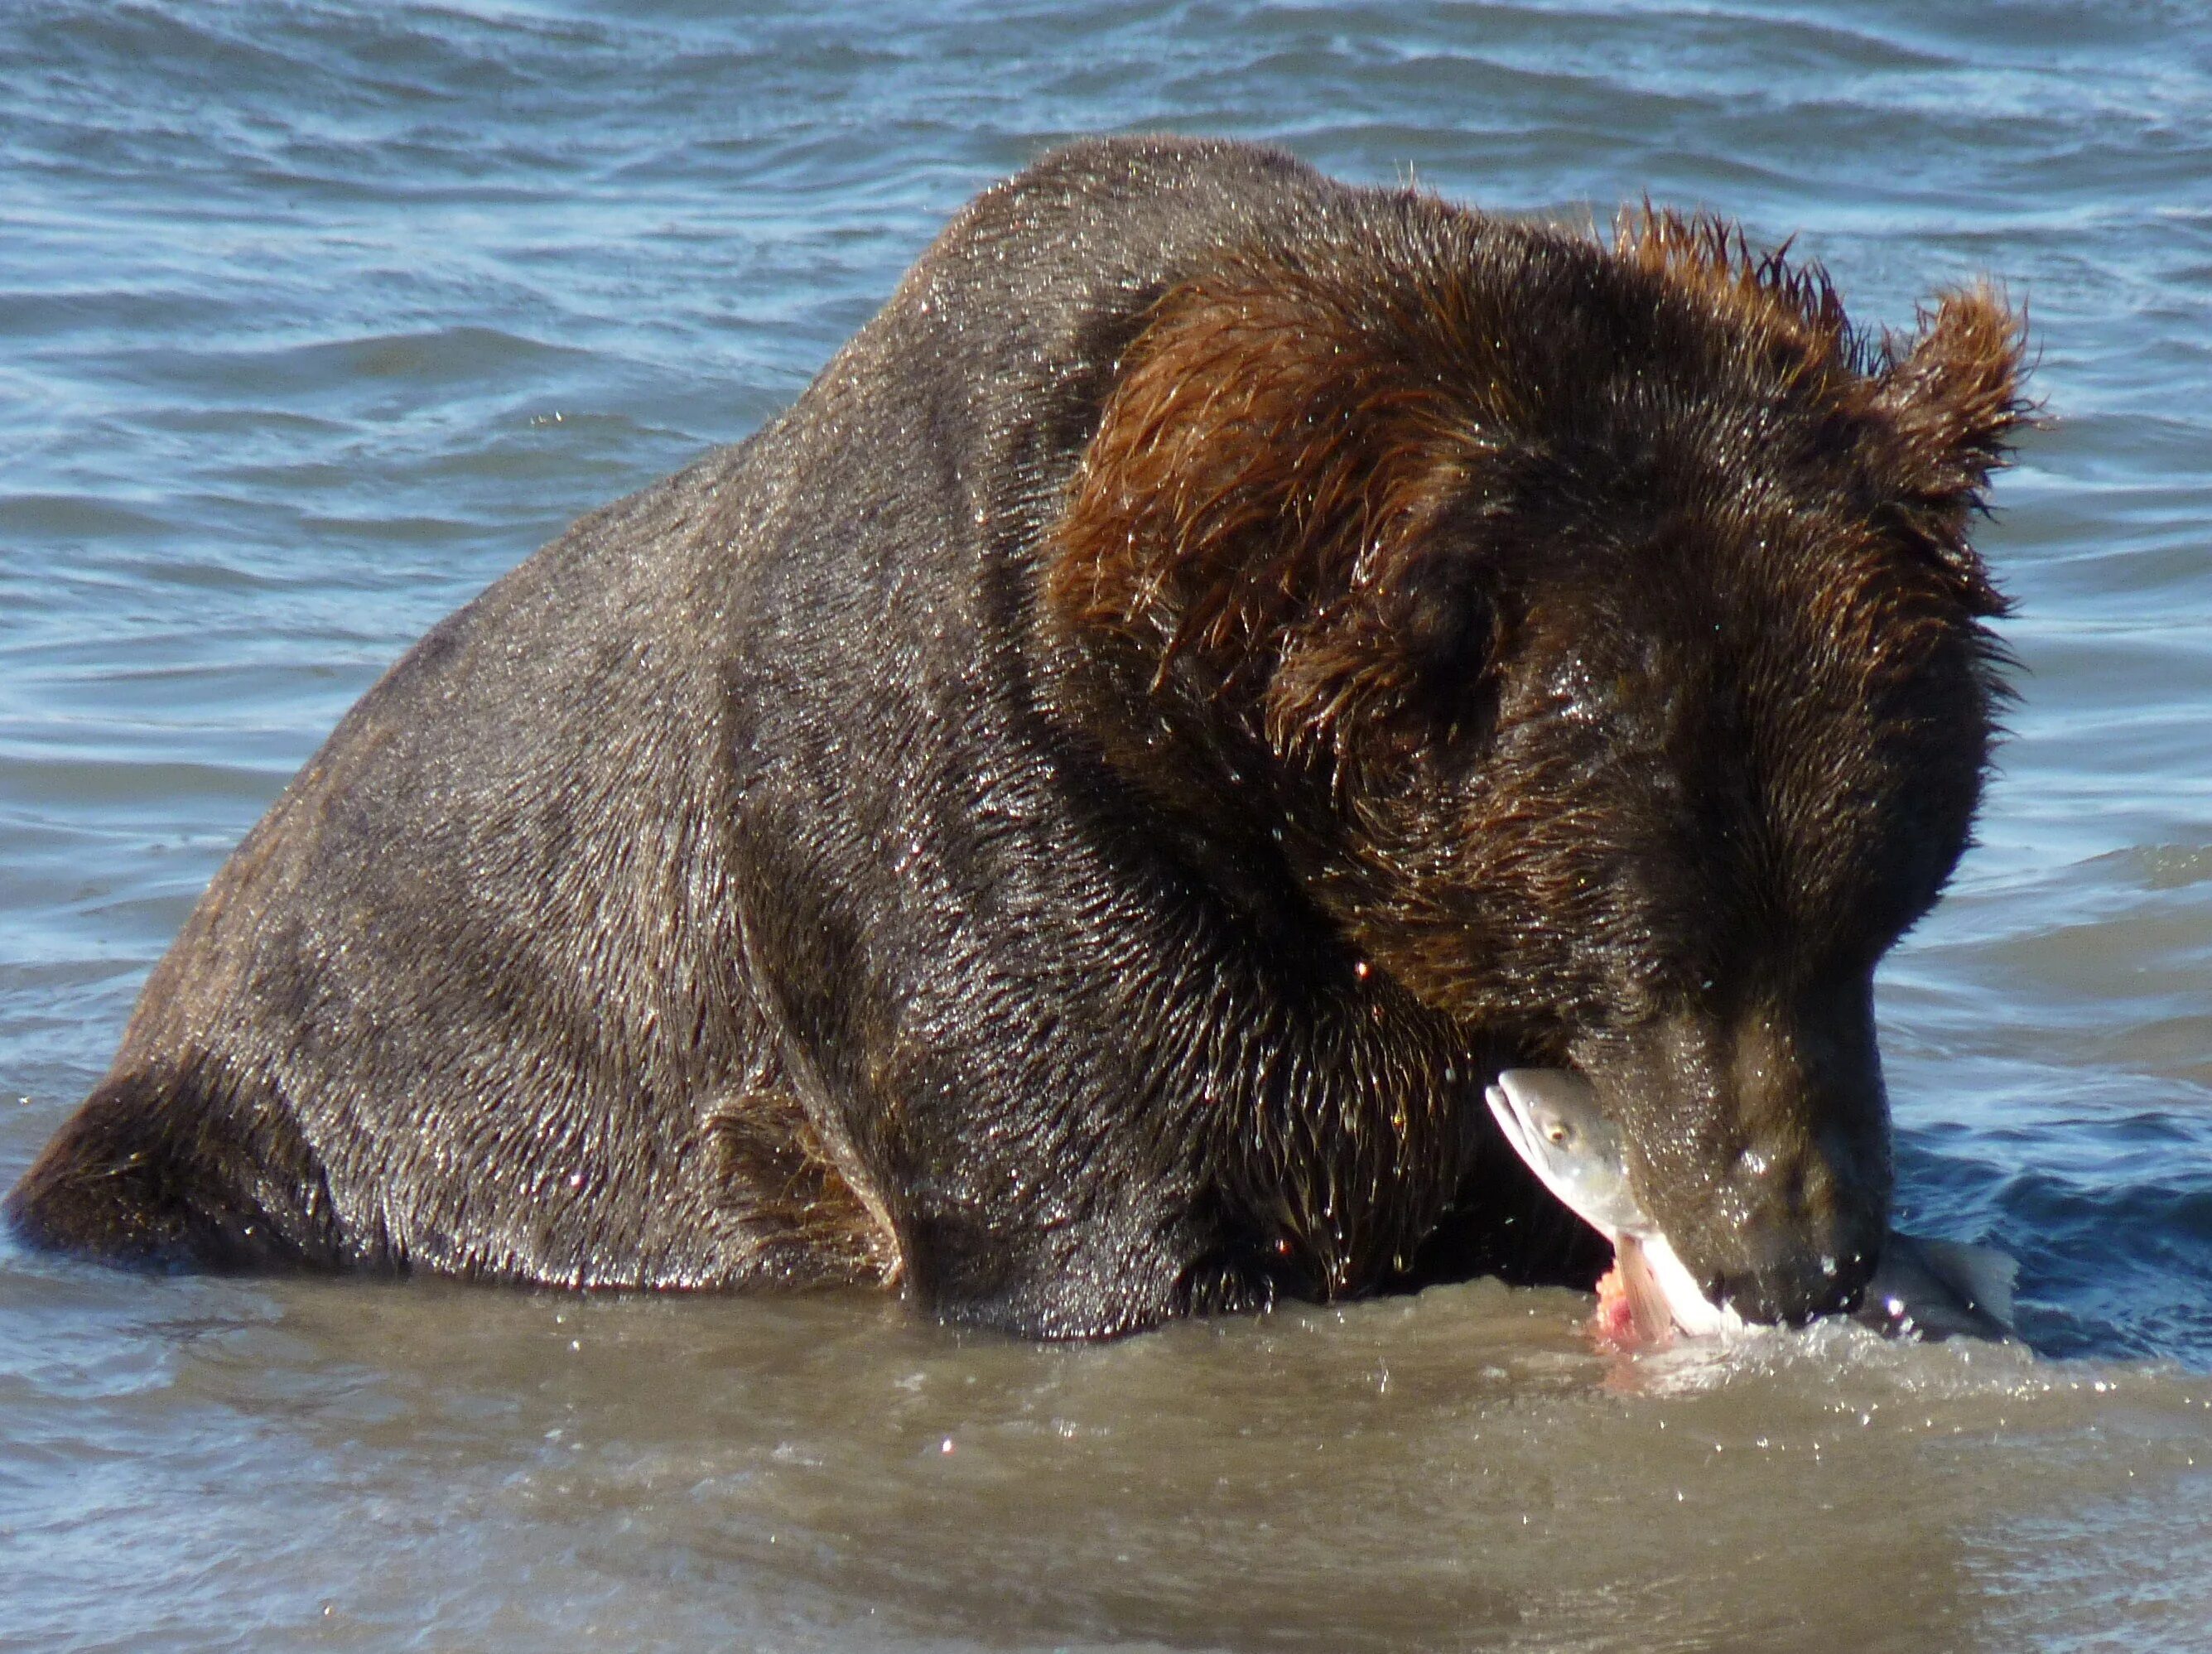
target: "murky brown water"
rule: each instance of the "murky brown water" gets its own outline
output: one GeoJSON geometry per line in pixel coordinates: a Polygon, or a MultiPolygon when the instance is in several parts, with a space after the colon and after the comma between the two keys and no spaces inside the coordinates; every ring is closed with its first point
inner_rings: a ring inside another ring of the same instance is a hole
{"type": "Polygon", "coordinates": [[[234,1617],[240,1646],[1362,1649],[1938,1649],[2077,1645],[2124,1621],[2132,1645],[2189,1646],[2212,1619],[2212,1383],[2147,1367],[2040,1360],[2014,1348],[1888,1346],[1853,1327],[1626,1359],[1593,1351],[1583,1297],[1477,1283],[1389,1302],[1185,1327],[1108,1347],[1047,1347],[935,1329],[876,1299],[580,1299],[436,1286],[149,1281],[36,1268],[15,1276],[14,1316],[40,1335],[41,1357],[0,1390],[37,1523],[8,1529],[16,1632],[92,1646],[211,1642],[215,1614],[234,1617]],[[108,1562],[106,1589],[83,1590],[82,1569],[108,1562]]]}

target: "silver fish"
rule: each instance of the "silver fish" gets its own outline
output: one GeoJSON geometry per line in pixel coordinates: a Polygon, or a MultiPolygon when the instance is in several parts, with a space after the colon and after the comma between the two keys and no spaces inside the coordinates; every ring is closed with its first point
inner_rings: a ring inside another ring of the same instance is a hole
{"type": "MultiPolygon", "coordinates": [[[[1640,1341],[1657,1342],[1676,1329],[1692,1337],[1742,1327],[1734,1310],[1708,1300],[1659,1227],[1644,1213],[1631,1186],[1622,1132],[1599,1108],[1594,1088],[1577,1073],[1557,1069],[1511,1069],[1486,1092],[1491,1110],[1509,1142],[1555,1196],[1613,1242],[1632,1324],[1640,1341]]],[[[1886,1238],[1881,1259],[1855,1317],[1887,1334],[1935,1340],[1959,1335],[2002,1341],[2014,1334],[2012,1293],[2017,1263],[1995,1249],[1908,1236],[1893,1231],[1886,1238]]]]}

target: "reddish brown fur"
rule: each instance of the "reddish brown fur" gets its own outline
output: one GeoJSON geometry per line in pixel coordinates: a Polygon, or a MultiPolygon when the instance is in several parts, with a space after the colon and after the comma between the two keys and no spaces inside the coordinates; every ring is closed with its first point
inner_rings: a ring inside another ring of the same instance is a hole
{"type": "Polygon", "coordinates": [[[1459,355],[1477,350],[1447,292],[1419,295],[1382,330],[1364,325],[1316,275],[1262,260],[1242,260],[1176,289],[1158,305],[1086,454],[1059,539],[1048,597],[1065,628],[1116,634],[1153,658],[1155,685],[1186,648],[1201,654],[1222,683],[1258,691],[1268,742],[1281,757],[1317,743],[1343,763],[1401,688],[1382,642],[1395,630],[1389,607],[1441,507],[1468,483],[1482,451],[1480,417],[1449,383],[1419,374],[1411,355],[1457,323],[1459,355]]]}
{"type": "MultiPolygon", "coordinates": [[[[1060,629],[1143,661],[1154,694],[1188,655],[1207,693],[1246,708],[1268,748],[1285,761],[1320,755],[1374,834],[1359,860],[1386,866],[1417,853],[1421,829],[1397,831],[1388,792],[1404,758],[1432,734],[1407,717],[1420,672],[1409,654],[1407,617],[1440,542],[1508,508],[1483,499],[1498,455],[1547,417],[1507,354],[1498,299],[1445,273],[1424,282],[1323,253],[1305,263],[1243,253],[1165,295],[1132,351],[1078,476],[1049,566],[1047,601],[1060,629]]],[[[1916,341],[1861,338],[1822,270],[1753,253],[1732,224],[1648,210],[1622,218],[1612,252],[1648,283],[1654,306],[1694,308],[1696,344],[1732,356],[1698,366],[1714,377],[1751,382],[1791,426],[1812,429],[1825,449],[1801,469],[1870,507],[1868,522],[1822,520],[1818,577],[1775,605],[1779,623],[1752,651],[1792,668],[1808,657],[1844,662],[1838,701],[1878,708],[1887,688],[1910,689],[1933,650],[1987,641],[1961,623],[2005,609],[1965,536],[1968,514],[2028,409],[2019,395],[2022,325],[1986,285],[1946,295],[1916,341]],[[1923,548],[1928,580],[1904,581],[1887,526],[1923,548]]],[[[1450,887],[1518,885],[1537,897],[1526,924],[1574,925],[1586,872],[1562,844],[1620,823],[1583,821],[1536,776],[1463,824],[1457,844],[1522,865],[1514,879],[1433,879],[1401,867],[1364,940],[1458,1010],[1494,1015],[1504,983],[1452,993],[1447,978],[1467,974],[1470,918],[1450,887]]],[[[1826,759],[1792,739],[1795,704],[1782,704],[1767,742],[1783,765],[1826,759]]]]}

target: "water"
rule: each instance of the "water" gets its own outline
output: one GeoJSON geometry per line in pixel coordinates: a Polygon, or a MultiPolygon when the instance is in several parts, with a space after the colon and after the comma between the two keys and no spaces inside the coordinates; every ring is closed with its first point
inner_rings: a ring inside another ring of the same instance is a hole
{"type": "Polygon", "coordinates": [[[1904,326],[1933,284],[1990,271],[2029,302],[2052,423],[2028,441],[1984,542],[2022,608],[2006,632],[2027,670],[1982,836],[1949,900],[1885,970],[1881,1007],[1909,1225],[2017,1252],[2029,1352],[1888,1347],[1839,1329],[1711,1356],[1603,1357],[1583,1334],[1588,1299],[1479,1284],[1066,1350],[942,1333],[874,1298],[631,1301],[364,1283],[147,1280],[0,1250],[0,1645],[45,1648],[1202,1649],[2199,1648],[2212,1639],[2212,17],[2186,4],[1793,6],[1137,3],[724,8],[673,0],[611,9],[15,2],[0,30],[0,1177],[12,1179],[105,1064],[138,983],[222,858],[349,702],[412,638],[574,515],[750,429],[793,395],[966,195],[1068,134],[1165,127],[1277,138],[1340,176],[1420,182],[1493,207],[1580,214],[1638,198],[1717,206],[1829,263],[1858,314],[1904,326]]]}

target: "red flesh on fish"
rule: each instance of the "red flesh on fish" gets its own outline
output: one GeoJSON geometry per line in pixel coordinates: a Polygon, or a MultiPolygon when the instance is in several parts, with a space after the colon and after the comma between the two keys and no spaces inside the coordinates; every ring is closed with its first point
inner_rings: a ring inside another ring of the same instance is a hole
{"type": "Polygon", "coordinates": [[[1595,1330],[1605,1341],[1624,1348],[1660,1346],[1670,1341],[1674,1318],[1637,1237],[1624,1234],[1615,1240],[1616,1263],[1597,1284],[1598,1305],[1595,1319],[1595,1330]]]}

